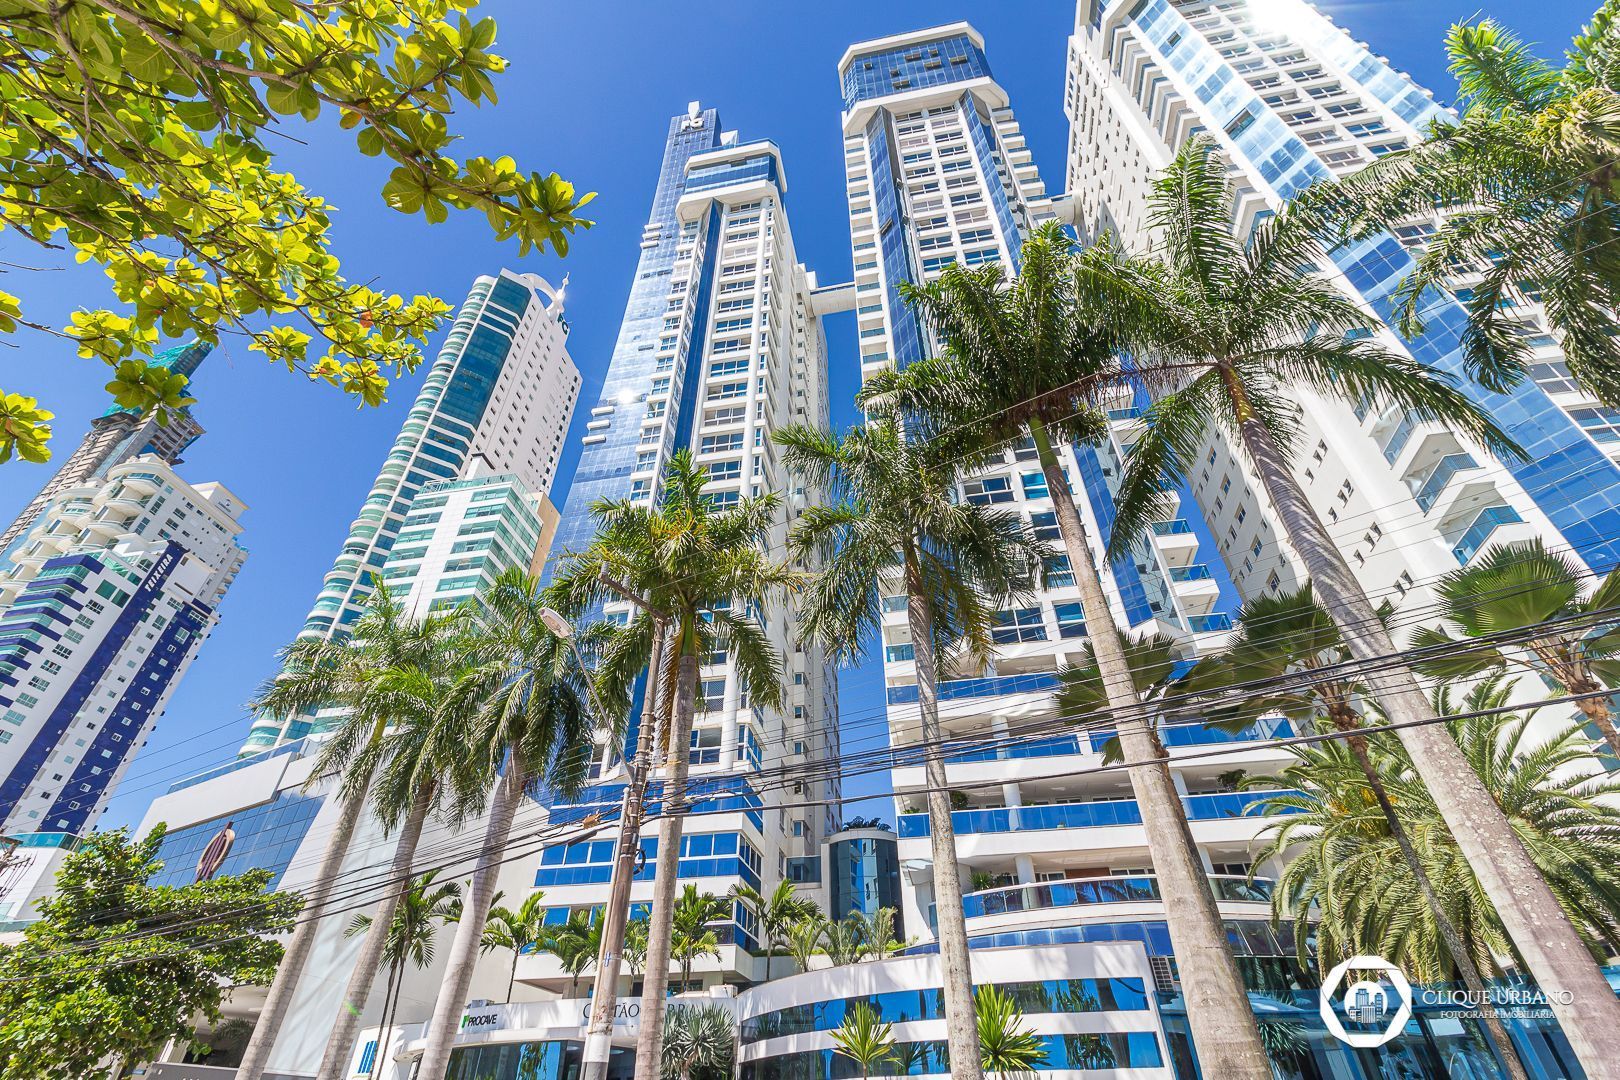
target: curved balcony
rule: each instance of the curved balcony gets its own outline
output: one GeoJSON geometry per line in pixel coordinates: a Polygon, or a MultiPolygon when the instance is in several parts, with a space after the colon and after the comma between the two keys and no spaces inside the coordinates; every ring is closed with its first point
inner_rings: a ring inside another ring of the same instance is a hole
{"type": "Polygon", "coordinates": [[[1466,566],[1471,560],[1486,544],[1496,529],[1504,525],[1523,522],[1522,518],[1511,506],[1499,504],[1486,507],[1477,514],[1453,547],[1453,553],[1459,564],[1466,566]]]}
{"type": "MultiPolygon", "coordinates": [[[[1121,877],[1108,876],[1035,883],[989,889],[963,895],[964,916],[969,919],[1036,911],[1124,903],[1156,902],[1162,899],[1156,876],[1121,877]]],[[[1270,904],[1275,881],[1267,878],[1250,879],[1234,875],[1209,875],[1209,883],[1217,902],[1270,904]]]]}

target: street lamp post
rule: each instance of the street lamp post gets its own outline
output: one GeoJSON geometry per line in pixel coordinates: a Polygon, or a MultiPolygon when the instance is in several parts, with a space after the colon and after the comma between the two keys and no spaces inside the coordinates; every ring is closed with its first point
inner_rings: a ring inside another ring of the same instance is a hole
{"type": "MultiPolygon", "coordinates": [[[[611,1054],[611,1040],[631,890],[640,843],[640,831],[654,742],[663,653],[669,620],[619,584],[604,577],[610,587],[654,617],[653,639],[645,701],[635,753],[626,766],[627,775],[609,894],[603,916],[603,930],[583,1050],[581,1080],[606,1080],[611,1054]]],[[[573,628],[557,613],[547,608],[541,615],[549,629],[573,643],[573,628]]]]}

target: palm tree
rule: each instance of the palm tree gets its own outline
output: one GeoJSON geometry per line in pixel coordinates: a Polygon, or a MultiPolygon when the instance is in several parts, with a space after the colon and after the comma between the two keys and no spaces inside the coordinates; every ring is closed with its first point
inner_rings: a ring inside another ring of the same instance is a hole
{"type": "MultiPolygon", "coordinates": [[[[402,984],[403,969],[407,961],[420,970],[433,962],[437,925],[459,921],[461,910],[460,886],[454,882],[435,882],[438,870],[428,870],[411,882],[392,909],[387,932],[382,935],[385,943],[381,959],[388,967],[383,1010],[378,1037],[378,1049],[368,1075],[374,1076],[390,1036],[393,1018],[402,984]]],[[[362,913],[355,915],[345,932],[347,936],[370,933],[377,924],[374,915],[362,913]]]]}
{"type": "Polygon", "coordinates": [[[447,960],[446,972],[426,1032],[426,1043],[417,1076],[421,1080],[444,1080],[451,1047],[468,992],[501,863],[511,835],[515,814],[531,785],[544,784],[561,796],[576,795],[587,775],[593,723],[585,702],[589,675],[579,667],[567,642],[554,635],[542,619],[546,601],[536,580],[514,567],[483,588],[471,603],[468,617],[474,637],[472,668],[459,680],[451,702],[438,714],[446,743],[460,744],[475,767],[484,792],[493,787],[483,836],[467,893],[466,908],[447,960]]]}
{"type": "Polygon", "coordinates": [[[626,669],[638,669],[651,654],[656,612],[668,622],[669,639],[661,654],[673,676],[660,679],[674,694],[663,753],[666,765],[662,804],[664,820],[654,877],[654,895],[649,920],[648,969],[643,988],[636,1080],[653,1080],[669,974],[680,843],[684,823],[689,752],[700,662],[718,649],[726,650],[734,678],[747,686],[751,700],[769,708],[780,704],[782,663],[759,622],[775,600],[801,584],[801,575],[787,564],[768,558],[764,552],[782,507],[776,494],[741,499],[723,509],[706,489],[708,474],[686,449],[675,453],[666,469],[656,506],[632,501],[600,501],[593,508],[599,531],[586,550],[570,558],[553,580],[557,606],[566,612],[583,612],[620,595],[613,589],[623,587],[642,598],[645,607],[631,619],[603,664],[620,684],[627,683],[626,669]]]}
{"type": "Polygon", "coordinates": [[[975,996],[978,1009],[978,1029],[980,1046],[986,1068],[990,1073],[1002,1075],[1031,1075],[1047,1058],[1043,1040],[1031,1029],[1023,1027],[1024,1017],[1009,994],[994,986],[985,986],[978,989],[975,996]]]}
{"type": "MultiPolygon", "coordinates": [[[[1143,702],[1158,701],[1179,684],[1184,644],[1163,634],[1151,633],[1135,639],[1120,631],[1117,640],[1138,699],[1143,702]]],[[[1060,672],[1056,703],[1059,715],[1087,729],[1107,718],[1108,696],[1096,657],[1089,638],[1082,645],[1074,660],[1060,672]]],[[[1109,736],[1103,745],[1104,760],[1110,762],[1123,760],[1119,737],[1115,734],[1109,736]]]]}
{"type": "MultiPolygon", "coordinates": [[[[418,664],[441,651],[443,626],[413,620],[386,589],[378,589],[366,600],[366,608],[347,640],[301,639],[281,650],[282,671],[262,687],[249,707],[259,716],[299,715],[334,706],[345,710],[321,748],[308,783],[312,786],[337,775],[340,810],[315,875],[305,894],[305,912],[320,912],[329,904],[380,761],[385,733],[393,718],[370,692],[381,673],[418,664]]],[[[308,918],[299,923],[288,942],[238,1071],[243,1080],[260,1080],[313,947],[320,921],[308,918]]],[[[367,989],[377,966],[373,959],[367,989]]],[[[353,1028],[345,1051],[353,1045],[353,1028]]]]}
{"type": "Polygon", "coordinates": [[[790,954],[803,972],[809,972],[814,957],[824,951],[822,947],[828,924],[827,918],[818,911],[797,919],[786,928],[785,935],[790,954]]]}
{"type": "Polygon", "coordinates": [[[832,966],[837,967],[859,963],[865,956],[864,926],[859,914],[854,913],[839,920],[829,920],[822,926],[822,947],[832,966]]]}
{"type": "Polygon", "coordinates": [[[718,1005],[691,1006],[681,1005],[667,1010],[663,1022],[659,1067],[662,1080],[729,1080],[732,1074],[736,1040],[735,1026],[729,1011],[718,1005]]]}
{"type": "Polygon", "coordinates": [[[645,968],[648,947],[649,927],[647,918],[630,919],[626,924],[624,936],[621,950],[624,962],[632,979],[642,974],[645,968]]]}
{"type": "Polygon", "coordinates": [[[963,470],[962,445],[946,433],[927,439],[907,440],[893,418],[875,415],[872,422],[838,437],[807,426],[793,426],[776,434],[788,468],[833,501],[805,509],[789,538],[794,554],[824,568],[800,604],[800,635],[824,643],[830,655],[849,663],[863,656],[880,623],[884,595],[898,591],[906,596],[916,675],[925,773],[949,1052],[958,1077],[979,1078],[970,963],[937,700],[937,653],[962,641],[975,657],[990,652],[989,627],[996,600],[1025,593],[1044,550],[1016,515],[956,500],[955,491],[963,470]]]}
{"type": "Polygon", "coordinates": [[[1427,289],[1444,287],[1461,266],[1484,267],[1483,279],[1466,304],[1470,322],[1462,337],[1465,358],[1482,383],[1496,390],[1523,377],[1527,348],[1504,309],[1515,293],[1541,301],[1554,328],[1559,330],[1570,371],[1589,391],[1610,405],[1620,404],[1620,320],[1620,264],[1612,242],[1620,225],[1620,76],[1612,59],[1620,38],[1614,5],[1605,3],[1574,42],[1562,67],[1553,67],[1502,25],[1491,19],[1452,26],[1445,44],[1457,82],[1461,119],[1437,118],[1426,140],[1409,149],[1388,155],[1322,194],[1328,208],[1348,218],[1356,235],[1366,235],[1417,216],[1434,219],[1437,206],[1458,208],[1439,217],[1437,230],[1397,295],[1404,330],[1418,330],[1427,289]]]}
{"type": "Polygon", "coordinates": [[[579,982],[584,973],[597,962],[601,946],[602,922],[589,911],[573,911],[566,922],[545,936],[541,947],[554,955],[570,978],[569,998],[577,997],[579,982]]]}
{"type": "MultiPolygon", "coordinates": [[[[1620,685],[1620,632],[1614,629],[1613,611],[1620,602],[1620,571],[1612,571],[1584,598],[1583,569],[1568,557],[1548,550],[1539,537],[1527,543],[1498,546],[1475,564],[1446,575],[1437,588],[1443,618],[1459,628],[1465,640],[1459,642],[1437,627],[1423,627],[1414,636],[1412,646],[1442,653],[1437,659],[1418,665],[1424,673],[1440,679],[1470,678],[1511,667],[1527,668],[1572,695],[1589,695],[1620,685]],[[1545,623],[1572,620],[1571,625],[1548,627],[1508,650],[1466,644],[1466,639],[1531,630],[1545,623]]],[[[1613,755],[1620,759],[1620,741],[1607,696],[1584,697],[1575,704],[1604,739],[1613,755]]]]}
{"type": "Polygon", "coordinates": [[[676,903],[673,914],[672,955],[680,964],[682,990],[689,989],[690,969],[695,959],[701,956],[720,957],[718,936],[709,924],[725,918],[731,914],[732,900],[706,892],[700,893],[694,884],[686,884],[676,903]]]}
{"type": "MultiPolygon", "coordinates": [[[[1276,815],[1267,825],[1268,843],[1260,858],[1288,854],[1273,901],[1277,918],[1303,920],[1311,911],[1318,962],[1327,966],[1359,953],[1385,956],[1419,982],[1445,978],[1455,954],[1443,943],[1428,901],[1410,873],[1359,764],[1339,741],[1290,746],[1295,761],[1274,778],[1249,783],[1286,785],[1298,791],[1269,797],[1262,806],[1276,815]]],[[[1448,686],[1436,691],[1439,713],[1461,717],[1445,723],[1469,766],[1495,796],[1546,879],[1560,909],[1579,929],[1584,949],[1607,955],[1620,948],[1620,816],[1614,802],[1620,778],[1591,771],[1591,743],[1578,723],[1535,739],[1531,715],[1506,712],[1513,688],[1495,676],[1474,687],[1460,701],[1448,686]]],[[[1437,896],[1464,943],[1462,950],[1483,972],[1498,973],[1498,956],[1514,956],[1517,949],[1417,772],[1408,750],[1388,735],[1369,736],[1372,758],[1437,896]]],[[[1304,961],[1308,935],[1300,934],[1297,941],[1304,961]]]]}
{"type": "Polygon", "coordinates": [[[1282,211],[1241,243],[1231,230],[1232,188],[1207,136],[1190,140],[1154,185],[1152,217],[1159,237],[1155,256],[1131,257],[1105,244],[1082,254],[1082,280],[1093,318],[1114,321],[1136,355],[1178,370],[1186,381],[1147,410],[1117,495],[1119,513],[1109,542],[1118,550],[1164,512],[1166,478],[1178,482],[1212,424],[1225,431],[1250,459],[1286,534],[1356,663],[1376,666],[1366,675],[1367,686],[1393,724],[1536,981],[1547,995],[1579,1058],[1593,1068],[1620,1058],[1620,1005],[1507,820],[1441,727],[1411,668],[1389,661],[1400,654],[1354,574],[1312,508],[1288,464],[1295,413],[1288,390],[1298,384],[1339,400],[1387,400],[1420,420],[1436,420],[1503,453],[1517,452],[1488,417],[1462,393],[1409,355],[1392,353],[1363,332],[1370,318],[1313,266],[1327,261],[1317,241],[1312,216],[1282,211]]]}
{"type": "Polygon", "coordinates": [[[504,949],[510,951],[512,956],[506,1000],[511,1000],[515,982],[515,970],[521,954],[539,949],[549,939],[550,931],[545,922],[544,891],[534,891],[514,910],[497,904],[491,907],[481,943],[481,950],[504,949]]]}
{"type": "Polygon", "coordinates": [[[857,922],[860,944],[860,958],[864,960],[882,960],[897,954],[904,946],[894,936],[895,908],[881,907],[871,914],[853,910],[846,918],[857,922]]]}
{"type": "Polygon", "coordinates": [[[732,897],[752,914],[766,946],[766,961],[765,980],[769,982],[771,974],[771,960],[784,940],[787,929],[793,922],[817,910],[814,902],[796,895],[796,886],[791,881],[782,880],[767,898],[755,888],[744,884],[733,887],[732,897]]]}
{"type": "MultiPolygon", "coordinates": [[[[1357,679],[1338,627],[1318,603],[1309,584],[1297,590],[1264,596],[1243,605],[1235,631],[1221,651],[1201,660],[1182,682],[1190,692],[1211,694],[1210,724],[1228,730],[1247,730],[1264,717],[1280,713],[1308,730],[1318,724],[1348,736],[1339,743],[1319,748],[1322,764],[1339,767],[1347,758],[1360,773],[1364,790],[1372,795],[1388,836],[1394,842],[1455,972],[1478,1002],[1489,1001],[1488,989],[1461,934],[1452,922],[1373,758],[1359,705],[1367,688],[1357,679]]],[[[1514,1080],[1523,1080],[1527,1076],[1511,1038],[1494,1009],[1483,1009],[1479,1015],[1514,1080]]],[[[1365,825],[1376,832],[1379,823],[1369,820],[1365,825]]]]}
{"type": "Polygon", "coordinates": [[[417,663],[375,671],[359,707],[391,718],[380,747],[381,762],[372,791],[373,809],[385,830],[398,832],[388,880],[401,882],[400,890],[390,890],[373,910],[371,926],[350,974],[343,1007],[335,1016],[317,1076],[318,1080],[343,1080],[361,1018],[380,964],[384,947],[382,930],[410,877],[425,822],[436,811],[454,827],[477,809],[464,795],[473,788],[463,746],[443,740],[437,717],[465,669],[467,643],[460,631],[460,619],[453,617],[430,617],[420,627],[425,640],[437,642],[437,650],[420,656],[417,663]]]}
{"type": "Polygon", "coordinates": [[[840,1026],[831,1032],[834,1052],[851,1060],[860,1070],[862,1080],[869,1080],[875,1066],[897,1063],[892,1023],[880,1021],[878,1013],[868,1001],[858,1001],[849,1007],[840,1026]]]}
{"type": "MultiPolygon", "coordinates": [[[[1039,460],[1094,655],[1104,674],[1105,704],[1113,711],[1121,750],[1144,823],[1153,864],[1164,883],[1165,908],[1193,1037],[1213,1073],[1263,1080],[1269,1076],[1263,1047],[1185,816],[1185,810],[1139,695],[1133,691],[1126,655],[1119,649],[1116,623],[1058,449],[1064,443],[1100,441],[1108,433],[1108,419],[1099,403],[1129,393],[1144,377],[1165,378],[1161,370],[1133,373],[1120,362],[1119,341],[1109,322],[1085,317],[1070,241],[1056,222],[1040,228],[1022,245],[1019,275],[1004,283],[1000,267],[952,268],[928,286],[907,292],[944,346],[942,355],[869,380],[863,395],[889,400],[909,418],[923,416],[921,435],[963,431],[999,457],[1004,442],[1028,436],[1039,460]]],[[[1142,528],[1130,533],[1130,544],[1139,544],[1142,528]]]]}

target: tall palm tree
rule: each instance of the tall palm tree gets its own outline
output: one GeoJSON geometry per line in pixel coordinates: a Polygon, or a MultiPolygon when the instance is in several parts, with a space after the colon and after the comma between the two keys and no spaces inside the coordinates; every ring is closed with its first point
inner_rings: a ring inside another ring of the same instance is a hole
{"type": "Polygon", "coordinates": [[[945,347],[939,356],[868,380],[863,396],[892,402],[925,437],[941,431],[962,432],[999,456],[1004,443],[1028,435],[1035,448],[1079,598],[1094,658],[1103,674],[1104,702],[1114,713],[1120,747],[1142,815],[1152,861],[1165,886],[1166,913],[1193,1037],[1211,1072],[1254,1080],[1267,1080],[1269,1072],[1259,1034],[1173,780],[1121,650],[1114,616],[1058,449],[1065,443],[1101,441],[1109,429],[1102,403],[1130,392],[1145,375],[1131,372],[1120,361],[1119,341],[1108,323],[1084,317],[1070,239],[1054,221],[1023,242],[1018,276],[1005,282],[1000,267],[951,268],[929,285],[906,292],[945,347]]]}
{"type": "Polygon", "coordinates": [[[600,950],[603,922],[588,911],[574,911],[564,924],[545,935],[542,947],[556,957],[570,977],[569,998],[577,997],[579,982],[585,971],[597,962],[600,950]]]}
{"type": "MultiPolygon", "coordinates": [[[[668,641],[661,654],[675,677],[660,680],[674,693],[664,745],[663,825],[655,871],[636,1069],[637,1080],[654,1080],[668,981],[680,845],[686,810],[687,773],[701,659],[723,647],[733,668],[732,676],[747,686],[751,700],[769,708],[781,704],[782,661],[758,621],[782,595],[800,585],[801,574],[764,554],[770,533],[781,512],[781,500],[773,494],[741,499],[724,508],[707,489],[708,474],[686,449],[675,453],[666,469],[656,504],[604,500],[593,506],[599,532],[587,548],[569,559],[553,580],[557,607],[576,614],[618,597],[614,585],[627,588],[668,621],[668,641]]],[[[603,657],[603,667],[639,668],[651,653],[655,618],[642,609],[616,638],[612,655],[603,657]]],[[[630,680],[609,670],[621,686],[630,680]]]]}
{"type": "Polygon", "coordinates": [[[976,993],[980,1045],[987,1071],[1000,1076],[1033,1075],[1037,1067],[1048,1059],[1043,1040],[1031,1029],[1024,1026],[1025,1019],[1011,995],[994,986],[983,986],[976,993]]]}
{"type": "Polygon", "coordinates": [[[875,1066],[897,1063],[892,1023],[881,1021],[877,1011],[868,1001],[856,1001],[846,1012],[841,1025],[830,1033],[835,1053],[852,1061],[859,1070],[862,1080],[869,1080],[875,1066]]]}
{"type": "MultiPolygon", "coordinates": [[[[381,959],[387,966],[384,1006],[378,1038],[378,1049],[368,1075],[374,1076],[388,1041],[407,962],[419,969],[432,965],[438,924],[458,922],[461,912],[460,886],[454,882],[435,882],[438,870],[429,870],[411,881],[392,908],[386,930],[381,935],[385,943],[381,959]]],[[[380,925],[373,914],[358,913],[346,930],[346,935],[370,934],[380,925]]]]}
{"type": "Polygon", "coordinates": [[[480,590],[467,612],[474,636],[474,664],[457,684],[456,693],[438,716],[446,742],[460,743],[477,768],[483,792],[493,788],[478,856],[467,893],[465,910],[447,960],[446,972],[426,1032],[426,1043],[417,1076],[421,1080],[444,1080],[452,1044],[465,1002],[517,809],[532,785],[542,784],[565,798],[578,792],[587,777],[594,724],[586,703],[588,673],[580,668],[569,645],[548,628],[542,616],[547,604],[536,579],[513,567],[480,590]]]}
{"type": "Polygon", "coordinates": [[[1424,142],[1386,156],[1320,195],[1329,207],[1353,223],[1350,232],[1365,235],[1414,217],[1434,218],[1437,206],[1459,208],[1441,215],[1436,231],[1397,296],[1406,330],[1418,328],[1426,290],[1445,287],[1459,266],[1484,267],[1484,277],[1466,304],[1470,322],[1462,337],[1465,358],[1484,384],[1498,389],[1522,378],[1528,349],[1505,309],[1515,294],[1539,300],[1557,331],[1572,375],[1607,404],[1620,404],[1620,258],[1613,241],[1620,224],[1620,67],[1613,61],[1620,44],[1620,6],[1609,0],[1575,39],[1563,65],[1554,67],[1494,19],[1452,26],[1445,42],[1452,73],[1458,80],[1460,117],[1437,119],[1424,142]]]}
{"type": "MultiPolygon", "coordinates": [[[[1383,955],[1421,982],[1447,978],[1453,956],[1440,937],[1428,900],[1411,875],[1360,766],[1340,741],[1290,746],[1295,761],[1275,777],[1247,783],[1297,787],[1297,791],[1270,797],[1262,806],[1279,813],[1267,823],[1268,843],[1260,857],[1287,857],[1273,900],[1278,917],[1303,920],[1311,911],[1318,962],[1327,965],[1357,954],[1383,955]]],[[[1579,929],[1585,947],[1606,955],[1620,949],[1620,815],[1614,804],[1620,778],[1591,771],[1591,743],[1578,723],[1538,738],[1530,715],[1502,711],[1511,701],[1511,684],[1493,676],[1460,697],[1444,686],[1436,692],[1440,715],[1460,716],[1445,723],[1470,766],[1496,798],[1545,876],[1560,908],[1579,929]]],[[[1463,950],[1483,972],[1498,973],[1498,959],[1518,951],[1417,772],[1408,749],[1387,735],[1369,736],[1372,759],[1434,888],[1464,943],[1463,950]]],[[[1309,935],[1300,934],[1303,960],[1309,935]]]]}
{"type": "MultiPolygon", "coordinates": [[[[1475,563],[1445,576],[1437,588],[1443,619],[1459,628],[1464,638],[1460,642],[1438,627],[1423,627],[1413,636],[1413,647],[1445,649],[1440,658],[1418,665],[1425,674],[1444,679],[1472,678],[1488,672],[1515,668],[1528,669],[1574,696],[1620,686],[1620,620],[1613,613],[1620,600],[1620,571],[1611,571],[1587,596],[1582,568],[1567,556],[1548,550],[1538,537],[1530,542],[1499,546],[1475,563]],[[1557,620],[1577,620],[1569,625],[1546,627],[1515,647],[1504,649],[1468,645],[1467,639],[1526,630],[1557,620]]],[[[1607,696],[1592,696],[1575,703],[1619,759],[1620,739],[1607,696]]]]}
{"type": "Polygon", "coordinates": [[[718,1005],[680,1005],[667,1011],[664,1018],[659,1058],[659,1075],[665,1080],[728,1080],[732,1075],[736,1041],[736,1028],[730,1012],[718,1005]]]}
{"type": "Polygon", "coordinates": [[[879,630],[885,594],[905,594],[914,656],[924,762],[949,1053],[957,1077],[980,1078],[964,911],[938,709],[938,655],[960,643],[976,658],[990,653],[989,627],[997,600],[1026,593],[1044,550],[1016,515],[956,500],[956,486],[963,473],[962,446],[945,433],[930,439],[907,440],[892,417],[874,415],[872,422],[837,437],[807,426],[793,426],[776,434],[789,469],[829,496],[830,504],[807,507],[790,534],[790,549],[824,568],[800,604],[800,635],[823,643],[831,656],[846,662],[860,659],[879,630]]]}
{"type": "Polygon", "coordinates": [[[719,939],[711,924],[730,915],[734,901],[706,892],[700,893],[694,884],[686,884],[676,903],[672,923],[672,956],[680,965],[682,989],[689,989],[691,965],[700,956],[719,956],[719,939]]]}
{"type": "Polygon", "coordinates": [[[786,930],[793,922],[817,910],[814,901],[798,896],[794,882],[782,880],[768,897],[746,884],[733,886],[732,897],[752,914],[766,946],[766,961],[765,980],[769,982],[771,975],[771,961],[785,939],[786,930]]]}
{"type": "Polygon", "coordinates": [[[538,890],[529,894],[515,910],[496,904],[490,910],[481,944],[482,950],[503,949],[511,952],[512,956],[506,1000],[510,1002],[515,984],[515,971],[521,954],[539,949],[549,938],[550,930],[545,921],[544,892],[538,890]]]}
{"type": "MultiPolygon", "coordinates": [[[[305,894],[305,912],[318,914],[329,904],[383,754],[384,736],[393,718],[371,693],[380,673],[414,665],[435,656],[442,647],[442,628],[414,621],[384,588],[371,594],[350,638],[338,640],[300,639],[282,650],[282,671],[262,687],[249,706],[256,714],[270,716],[297,715],[335,706],[345,711],[322,745],[308,783],[312,786],[340,776],[335,793],[341,805],[317,871],[305,894]]],[[[245,1080],[260,1080],[314,945],[319,919],[304,919],[292,932],[237,1072],[245,1080]]]]}
{"type": "Polygon", "coordinates": [[[1243,243],[1231,231],[1232,188],[1207,136],[1190,140],[1154,185],[1151,214],[1159,242],[1153,255],[1132,257],[1105,243],[1082,254],[1082,284],[1093,318],[1113,321],[1140,360],[1173,367],[1185,381],[1146,411],[1118,493],[1119,514],[1109,543],[1118,550],[1166,510],[1165,479],[1179,481],[1212,424],[1225,431],[1250,459],[1282,527],[1356,663],[1368,665],[1367,686],[1393,724],[1532,974],[1548,997],[1579,1058],[1593,1068],[1620,1058],[1620,1004],[1501,811],[1441,727],[1411,668],[1389,660],[1400,652],[1289,467],[1297,411],[1287,391],[1301,384],[1329,398],[1387,400],[1420,420],[1435,420],[1504,454],[1518,451],[1467,396],[1417,361],[1362,335],[1370,318],[1315,267],[1325,262],[1311,214],[1278,213],[1243,243]]]}
{"type": "MultiPolygon", "coordinates": [[[[1247,730],[1264,717],[1282,714],[1307,730],[1320,726],[1347,736],[1338,744],[1318,748],[1323,765],[1340,766],[1347,758],[1360,773],[1364,790],[1372,795],[1388,837],[1394,841],[1452,969],[1478,1002],[1489,1001],[1487,986],[1459,929],[1454,925],[1374,759],[1360,706],[1367,689],[1357,677],[1338,627],[1318,603],[1309,584],[1297,590],[1260,597],[1241,607],[1235,632],[1221,650],[1195,665],[1181,683],[1189,692],[1210,695],[1209,723],[1227,730],[1247,730]]],[[[1479,1017],[1498,1048],[1511,1080],[1524,1080],[1527,1074],[1509,1034],[1494,1009],[1483,1009],[1479,1017]]]]}
{"type": "Polygon", "coordinates": [[[384,931],[410,877],[425,822],[436,811],[453,828],[478,809],[464,795],[474,788],[462,745],[443,740],[437,718],[465,670],[467,643],[456,617],[431,617],[422,624],[423,639],[437,642],[437,650],[417,657],[417,662],[374,672],[361,707],[391,718],[380,747],[380,761],[372,791],[373,809],[385,830],[397,833],[388,881],[401,883],[386,893],[373,910],[370,926],[350,974],[341,1009],[336,1012],[316,1080],[343,1080],[363,1012],[382,960],[384,931]]]}

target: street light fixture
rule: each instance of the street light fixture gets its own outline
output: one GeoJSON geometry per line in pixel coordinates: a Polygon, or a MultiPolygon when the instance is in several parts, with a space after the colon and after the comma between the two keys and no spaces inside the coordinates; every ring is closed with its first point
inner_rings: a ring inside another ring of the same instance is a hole
{"type": "Polygon", "coordinates": [[[540,616],[542,622],[555,636],[570,641],[574,638],[575,630],[573,626],[567,619],[554,609],[548,607],[541,609],[540,616]]]}

